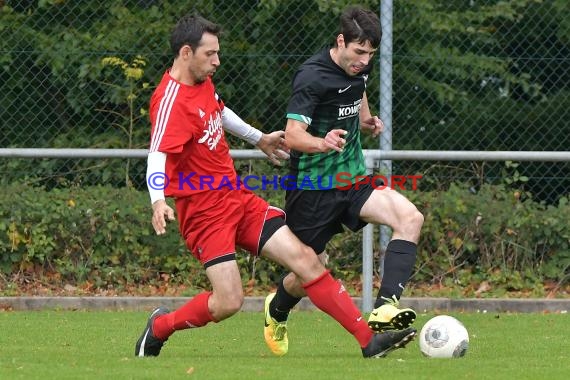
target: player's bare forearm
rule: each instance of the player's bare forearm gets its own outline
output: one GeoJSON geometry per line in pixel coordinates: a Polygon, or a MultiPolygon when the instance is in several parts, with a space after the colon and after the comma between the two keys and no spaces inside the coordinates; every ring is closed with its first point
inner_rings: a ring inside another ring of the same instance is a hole
{"type": "Polygon", "coordinates": [[[366,95],[366,93],[363,94],[359,118],[361,130],[372,133],[371,134],[375,137],[382,133],[384,129],[384,125],[381,119],[376,116],[372,116],[369,107],[366,95]]]}
{"type": "Polygon", "coordinates": [[[285,139],[286,143],[289,148],[300,152],[309,153],[315,153],[324,152],[325,147],[323,139],[313,136],[304,130],[301,130],[297,128],[287,128],[285,134],[285,139]]]}
{"type": "Polygon", "coordinates": [[[382,133],[384,129],[384,125],[381,119],[380,120],[377,116],[373,116],[368,119],[364,120],[361,120],[361,130],[369,132],[375,137],[382,133]]]}
{"type": "Polygon", "coordinates": [[[366,92],[363,93],[359,115],[360,121],[362,125],[363,121],[369,120],[372,116],[371,112],[370,111],[368,102],[366,92]]]}
{"type": "Polygon", "coordinates": [[[346,143],[346,139],[344,138],[348,132],[341,129],[334,129],[328,132],[324,138],[313,136],[305,130],[309,127],[305,124],[291,119],[289,119],[286,127],[285,136],[285,141],[288,147],[291,149],[306,153],[325,153],[331,150],[342,152],[346,143]]]}

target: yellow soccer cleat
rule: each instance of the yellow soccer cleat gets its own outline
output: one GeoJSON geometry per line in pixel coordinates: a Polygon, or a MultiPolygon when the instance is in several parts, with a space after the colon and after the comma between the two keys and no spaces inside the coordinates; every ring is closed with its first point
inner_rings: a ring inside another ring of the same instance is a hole
{"type": "Polygon", "coordinates": [[[381,297],[389,303],[387,303],[373,310],[369,316],[368,325],[370,328],[376,332],[381,332],[389,330],[402,330],[407,328],[415,321],[417,316],[415,311],[409,308],[399,309],[399,301],[394,297],[390,299],[381,297]]]}
{"type": "Polygon", "coordinates": [[[271,293],[266,297],[265,304],[265,308],[264,335],[266,343],[272,353],[278,356],[284,356],[288,351],[288,344],[287,327],[286,322],[278,322],[270,316],[269,310],[269,306],[272,300],[275,296],[275,293],[271,293]]]}

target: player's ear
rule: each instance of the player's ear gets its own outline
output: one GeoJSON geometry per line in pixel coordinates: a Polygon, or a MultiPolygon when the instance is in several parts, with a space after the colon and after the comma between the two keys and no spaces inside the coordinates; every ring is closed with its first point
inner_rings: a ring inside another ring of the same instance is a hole
{"type": "Polygon", "coordinates": [[[189,45],[184,45],[180,48],[179,55],[184,58],[188,58],[191,55],[192,51],[191,46],[189,45]]]}
{"type": "Polygon", "coordinates": [[[339,47],[340,47],[344,48],[345,46],[344,36],[343,34],[339,34],[336,39],[337,45],[339,47]]]}

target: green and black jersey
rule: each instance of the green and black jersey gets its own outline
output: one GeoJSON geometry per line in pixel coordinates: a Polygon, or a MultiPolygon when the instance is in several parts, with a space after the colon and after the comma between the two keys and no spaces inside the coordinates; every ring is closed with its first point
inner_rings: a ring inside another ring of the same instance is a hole
{"type": "Polygon", "coordinates": [[[324,138],[329,131],[335,129],[343,129],[349,132],[344,137],[347,141],[342,153],[331,150],[326,153],[316,153],[310,154],[292,150],[290,161],[290,175],[297,178],[297,189],[318,190],[343,187],[355,182],[355,176],[367,174],[360,139],[360,130],[359,113],[368,75],[371,69],[370,65],[356,76],[350,76],[331,59],[329,47],[313,56],[301,65],[293,80],[293,91],[287,109],[287,118],[300,121],[308,125],[307,131],[314,136],[324,138]]]}

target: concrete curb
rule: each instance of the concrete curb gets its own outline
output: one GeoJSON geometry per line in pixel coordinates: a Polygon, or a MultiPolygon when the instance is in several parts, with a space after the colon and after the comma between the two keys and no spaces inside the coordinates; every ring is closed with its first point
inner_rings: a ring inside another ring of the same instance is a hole
{"type": "MultiPolygon", "coordinates": [[[[178,308],[190,299],[189,297],[0,297],[0,310],[26,311],[31,310],[78,310],[149,311],[159,305],[166,306],[172,310],[178,308]]],[[[402,298],[401,302],[405,307],[409,307],[421,313],[435,311],[494,312],[543,313],[567,313],[570,308],[570,299],[469,299],[429,298],[402,298]]],[[[264,297],[246,297],[241,311],[262,311],[264,306],[264,297]]],[[[300,310],[317,310],[309,299],[304,298],[297,307],[300,310]]],[[[361,307],[361,297],[353,297],[354,302],[361,307]]]]}

